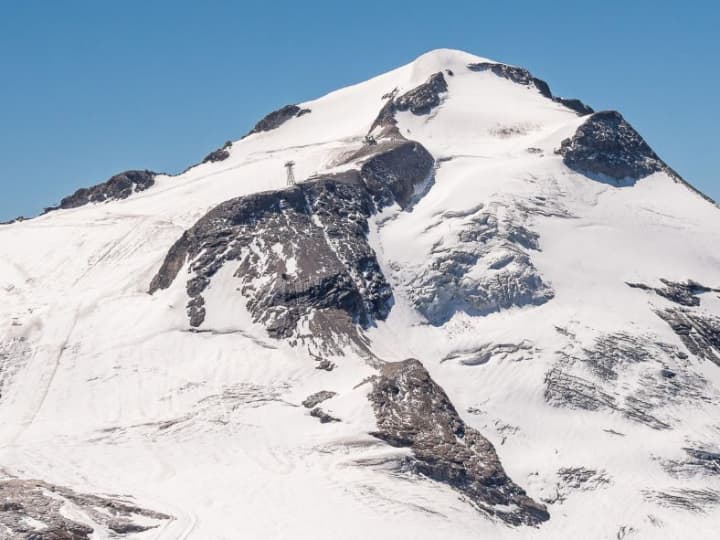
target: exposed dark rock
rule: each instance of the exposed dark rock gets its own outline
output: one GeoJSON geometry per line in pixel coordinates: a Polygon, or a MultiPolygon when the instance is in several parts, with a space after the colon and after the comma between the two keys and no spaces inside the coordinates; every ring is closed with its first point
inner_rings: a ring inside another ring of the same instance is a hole
{"type": "Polygon", "coordinates": [[[409,111],[417,115],[429,114],[432,109],[440,105],[441,101],[441,94],[445,93],[448,89],[443,73],[439,72],[432,75],[426,82],[398,97],[395,97],[395,91],[385,95],[390,99],[381,110],[370,130],[371,131],[378,127],[383,129],[383,135],[397,135],[395,114],[399,111],[409,111]]]}
{"type": "Polygon", "coordinates": [[[696,312],[681,308],[671,308],[655,312],[666,321],[691,353],[699,358],[709,360],[720,366],[720,319],[707,314],[696,312]]]}
{"type": "Polygon", "coordinates": [[[146,170],[131,170],[115,175],[105,182],[88,188],[81,188],[71,195],[62,199],[58,207],[47,208],[45,212],[60,209],[76,208],[86,204],[125,199],[134,193],[150,188],[154,183],[157,173],[146,170]]]}
{"type": "Polygon", "coordinates": [[[232,145],[232,141],[227,141],[222,147],[212,152],[205,157],[202,161],[202,163],[213,162],[211,163],[223,161],[228,158],[230,154],[228,150],[232,145]]]}
{"type": "Polygon", "coordinates": [[[21,215],[14,219],[0,222],[0,225],[7,225],[24,221],[28,219],[21,215]]]}
{"type": "Polygon", "coordinates": [[[414,359],[382,365],[380,374],[371,379],[372,389],[368,396],[375,413],[378,430],[371,434],[393,446],[410,448],[414,454],[404,465],[407,469],[436,481],[445,483],[464,495],[481,510],[514,525],[536,525],[548,519],[549,515],[544,506],[535,502],[506,475],[492,444],[478,432],[464,423],[442,388],[435,383],[420,362],[414,359]]]}
{"type": "Polygon", "coordinates": [[[545,97],[563,105],[577,113],[581,116],[592,114],[594,110],[577,99],[572,99],[553,96],[549,86],[546,82],[533,76],[529,71],[523,68],[504,64],[485,62],[467,65],[468,69],[479,72],[486,71],[490,71],[496,75],[521,85],[534,87],[545,97]]]}
{"type": "Polygon", "coordinates": [[[260,120],[248,134],[248,135],[272,130],[277,128],[292,118],[301,116],[310,113],[310,109],[303,109],[296,105],[287,105],[279,109],[270,113],[260,120]]]}
{"type": "Polygon", "coordinates": [[[606,410],[618,412],[628,419],[658,430],[671,428],[673,416],[667,417],[667,410],[684,403],[696,403],[713,401],[713,394],[706,380],[682,364],[677,348],[671,345],[624,333],[599,335],[590,346],[583,347],[570,345],[568,350],[558,352],[558,361],[545,377],[545,400],[553,406],[591,410],[606,410]]]}
{"type": "Polygon", "coordinates": [[[95,537],[93,528],[66,517],[70,506],[73,514],[80,513],[84,514],[104,529],[104,534],[113,533],[118,536],[147,531],[155,527],[162,521],[170,519],[170,516],[141,508],[119,499],[79,493],[67,488],[35,480],[5,479],[0,481],[0,525],[2,538],[33,540],[88,540],[95,537]],[[42,528],[35,528],[28,522],[28,518],[42,524],[42,528]]]}
{"type": "Polygon", "coordinates": [[[647,499],[666,507],[675,508],[700,513],[705,512],[711,508],[720,505],[720,492],[713,489],[676,489],[668,491],[645,491],[644,494],[647,499]]]}
{"type": "Polygon", "coordinates": [[[715,447],[711,451],[709,445],[702,448],[687,447],[683,449],[686,454],[686,458],[681,460],[666,460],[662,462],[663,467],[668,473],[677,478],[683,478],[702,475],[711,476],[720,476],[720,454],[715,447]]]}
{"type": "Polygon", "coordinates": [[[563,503],[573,492],[580,491],[591,491],[608,486],[611,482],[610,478],[605,471],[599,471],[583,467],[564,467],[559,469],[557,473],[558,479],[556,486],[554,495],[543,499],[543,502],[550,504],[563,503]]]}
{"type": "Polygon", "coordinates": [[[396,202],[402,209],[406,209],[413,203],[416,196],[422,193],[421,189],[433,173],[434,159],[422,145],[414,141],[406,141],[395,144],[390,150],[377,153],[362,165],[360,173],[378,208],[382,208],[396,202]]]}
{"type": "Polygon", "coordinates": [[[320,420],[320,422],[324,424],[327,423],[341,422],[341,420],[329,414],[320,408],[316,407],[310,411],[310,415],[320,420]]]}
{"type": "Polygon", "coordinates": [[[330,391],[320,391],[307,397],[301,404],[305,407],[311,409],[315,407],[320,403],[334,397],[338,393],[330,391]]]}
{"type": "Polygon", "coordinates": [[[614,397],[606,393],[597,385],[580,377],[568,373],[556,366],[545,375],[545,389],[544,396],[546,401],[551,405],[586,410],[617,409],[616,401],[614,397]]]}
{"type": "Polygon", "coordinates": [[[440,104],[440,95],[448,90],[447,84],[442,73],[439,72],[434,74],[424,83],[399,97],[394,100],[395,107],[400,111],[404,111],[408,110],[414,114],[419,115],[425,115],[440,104]]]}
{"type": "Polygon", "coordinates": [[[150,284],[150,292],[169,287],[186,261],[192,276],[187,282],[188,310],[191,325],[197,327],[204,321],[206,308],[203,294],[213,276],[228,262],[237,261],[236,273],[241,293],[249,299],[247,306],[256,322],[263,322],[272,337],[290,337],[304,316],[324,317],[321,333],[343,324],[367,326],[388,316],[392,294],[367,239],[367,219],[380,208],[396,202],[402,207],[410,204],[417,189],[433,172],[434,160],[419,143],[401,140],[389,145],[378,145],[378,152],[367,159],[361,169],[313,179],[283,190],[259,193],[226,201],[213,209],[182,235],[170,250],[162,266],[150,284]],[[289,260],[294,260],[294,268],[288,269],[289,260]],[[282,245],[282,254],[277,251],[277,244],[282,245]]]}
{"type": "Polygon", "coordinates": [[[628,179],[637,180],[656,172],[666,169],[666,166],[634,128],[624,120],[621,114],[615,111],[604,111],[593,114],[580,126],[571,138],[563,140],[557,153],[563,156],[563,162],[570,168],[584,174],[599,175],[619,181],[628,179]]]}
{"type": "Polygon", "coordinates": [[[564,467],[558,470],[558,476],[566,487],[575,490],[583,490],[594,489],[600,486],[610,484],[610,479],[604,471],[599,471],[583,467],[564,467]]]}
{"type": "Polygon", "coordinates": [[[553,97],[552,99],[557,102],[574,111],[580,116],[584,116],[592,114],[595,112],[593,108],[585,104],[580,100],[575,98],[571,98],[553,97]]]}
{"type": "Polygon", "coordinates": [[[641,283],[626,283],[631,287],[651,291],[671,301],[683,306],[692,307],[700,306],[700,300],[698,296],[700,294],[713,291],[720,292],[720,289],[713,289],[700,284],[692,280],[688,280],[685,282],[674,282],[661,278],[660,280],[665,286],[661,288],[654,288],[641,283]]]}
{"type": "Polygon", "coordinates": [[[327,371],[332,371],[336,366],[334,363],[327,359],[321,359],[323,360],[319,360],[317,365],[315,369],[327,371]]]}

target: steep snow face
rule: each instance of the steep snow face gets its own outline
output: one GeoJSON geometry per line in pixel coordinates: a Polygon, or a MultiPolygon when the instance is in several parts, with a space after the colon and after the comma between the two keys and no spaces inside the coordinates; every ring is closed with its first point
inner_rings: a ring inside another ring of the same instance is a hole
{"type": "Polygon", "coordinates": [[[107,182],[74,203],[31,220],[0,226],[0,459],[8,485],[22,505],[48,506],[50,514],[9,505],[0,510],[0,537],[26,537],[70,524],[85,536],[155,539],[306,538],[682,538],[691,529],[695,538],[714,538],[720,510],[720,410],[720,210],[677,177],[617,113],[597,113],[558,98],[528,72],[458,51],[439,49],[387,74],[268,115],[250,134],[213,152],[201,163],[174,177],[157,174],[140,186],[107,182]],[[293,160],[298,186],[286,186],[284,163],[293,160]]]}

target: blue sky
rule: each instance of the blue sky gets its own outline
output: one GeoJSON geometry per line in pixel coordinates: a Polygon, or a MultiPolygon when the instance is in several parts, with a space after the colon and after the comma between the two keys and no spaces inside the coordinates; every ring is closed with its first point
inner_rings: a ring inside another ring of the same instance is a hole
{"type": "Polygon", "coordinates": [[[340,2],[336,1],[274,2],[186,1],[0,0],[0,220],[34,214],[80,187],[97,183],[120,171],[137,167],[172,173],[180,171],[226,140],[239,138],[263,115],[281,105],[307,100],[398,66],[429,50],[442,47],[455,48],[525,67],[549,82],[554,94],[579,97],[597,109],[619,109],[660,155],[686,179],[716,199],[720,199],[720,173],[717,166],[720,137],[720,106],[716,97],[720,83],[720,9],[710,2],[592,1],[381,1],[340,2]]]}

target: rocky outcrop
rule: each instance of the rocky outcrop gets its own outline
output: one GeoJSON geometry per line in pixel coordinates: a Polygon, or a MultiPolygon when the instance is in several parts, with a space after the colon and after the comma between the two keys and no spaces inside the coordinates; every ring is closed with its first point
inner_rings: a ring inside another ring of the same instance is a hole
{"type": "Polygon", "coordinates": [[[682,308],[671,308],[655,312],[666,321],[691,353],[699,358],[711,361],[720,366],[720,319],[711,315],[682,308]]]}
{"type": "Polygon", "coordinates": [[[611,484],[611,479],[605,471],[600,471],[583,467],[562,467],[557,472],[558,480],[555,487],[555,494],[542,500],[549,504],[556,504],[565,502],[573,493],[592,491],[605,487],[611,484]]]}
{"type": "Polygon", "coordinates": [[[624,120],[621,114],[615,111],[604,111],[593,114],[579,127],[573,136],[562,141],[557,153],[563,157],[563,162],[570,168],[583,174],[597,175],[618,181],[627,180],[637,180],[659,171],[666,170],[666,166],[634,128],[624,120]]]}
{"type": "Polygon", "coordinates": [[[223,161],[230,156],[229,149],[232,145],[232,141],[228,141],[220,148],[215,150],[207,155],[202,161],[202,163],[213,163],[223,161]]]}
{"type": "Polygon", "coordinates": [[[191,326],[198,327],[205,321],[206,309],[203,294],[213,276],[226,264],[233,262],[240,292],[248,299],[247,306],[255,321],[263,323],[272,337],[290,337],[301,319],[322,317],[325,322],[319,332],[331,332],[337,324],[367,326],[388,316],[392,293],[367,239],[368,228],[367,219],[380,208],[396,202],[403,208],[410,203],[417,188],[432,174],[434,161],[428,152],[418,143],[401,140],[368,158],[360,169],[313,179],[282,190],[259,193],[226,201],[206,214],[173,245],[150,286],[150,293],[168,287],[188,260],[190,275],[186,287],[189,298],[188,311],[191,326]]]}
{"type": "Polygon", "coordinates": [[[392,135],[398,136],[395,116],[398,111],[409,111],[416,115],[427,115],[435,108],[439,106],[442,100],[442,94],[448,91],[447,83],[442,72],[434,74],[424,83],[396,98],[396,90],[383,97],[388,100],[371,127],[369,132],[373,132],[377,128],[381,129],[380,134],[385,136],[392,135]]]}
{"type": "Polygon", "coordinates": [[[544,506],[535,502],[507,476],[491,443],[478,432],[465,424],[441,387],[434,382],[419,360],[409,359],[405,361],[385,364],[378,375],[371,379],[372,389],[368,396],[376,416],[377,430],[371,434],[393,446],[411,448],[412,456],[402,465],[407,469],[436,481],[447,484],[469,499],[477,508],[510,524],[517,525],[536,525],[548,519],[549,515],[544,506]]]}
{"type": "Polygon", "coordinates": [[[163,521],[171,519],[170,516],[142,508],[119,499],[79,493],[71,489],[36,480],[24,480],[12,478],[0,480],[0,525],[2,538],[11,538],[21,540],[89,540],[100,534],[104,536],[123,537],[129,534],[147,531],[156,527],[163,521]],[[93,522],[101,527],[100,531],[77,520],[79,516],[84,516],[85,520],[93,522]]]}
{"type": "Polygon", "coordinates": [[[549,86],[546,82],[533,76],[529,71],[523,68],[504,64],[487,62],[483,62],[467,65],[468,69],[479,72],[490,71],[496,75],[521,85],[534,87],[545,97],[563,105],[568,108],[574,111],[581,116],[592,114],[594,110],[577,99],[557,97],[553,96],[549,86]]]}
{"type": "Polygon", "coordinates": [[[95,203],[125,199],[134,193],[146,190],[154,184],[157,173],[146,170],[131,170],[115,175],[105,182],[91,187],[78,189],[75,193],[62,199],[58,206],[46,209],[46,212],[58,209],[67,209],[79,207],[91,203],[95,203]]]}
{"type": "Polygon", "coordinates": [[[341,422],[341,420],[331,415],[319,407],[314,407],[310,412],[310,416],[317,418],[322,424],[341,422]]]}
{"type": "Polygon", "coordinates": [[[679,305],[690,307],[696,307],[700,305],[700,299],[698,295],[709,292],[720,292],[720,289],[714,289],[700,284],[692,280],[688,280],[685,282],[675,282],[661,278],[660,280],[665,286],[657,289],[641,283],[627,283],[630,287],[644,290],[651,291],[679,305]]]}
{"type": "Polygon", "coordinates": [[[708,445],[705,447],[688,447],[682,448],[686,455],[684,459],[676,460],[663,460],[662,465],[666,472],[676,478],[686,478],[698,476],[720,476],[720,452],[717,451],[717,447],[711,447],[708,445]]]}
{"type": "Polygon", "coordinates": [[[676,419],[671,409],[683,404],[695,404],[711,401],[717,397],[706,380],[687,366],[687,356],[675,346],[657,341],[644,336],[636,336],[624,333],[598,335],[590,346],[581,346],[573,341],[563,350],[558,352],[558,360],[545,377],[545,400],[552,406],[593,411],[604,410],[622,414],[627,419],[658,430],[671,428],[676,419]]]}
{"type": "Polygon", "coordinates": [[[338,393],[330,391],[319,391],[307,397],[301,404],[305,407],[311,409],[315,407],[320,403],[334,397],[338,393]]]}
{"type": "Polygon", "coordinates": [[[260,120],[248,134],[249,135],[272,130],[277,128],[292,118],[299,117],[312,111],[306,108],[302,108],[296,105],[287,105],[279,109],[270,113],[260,120]]]}
{"type": "Polygon", "coordinates": [[[681,488],[664,491],[652,491],[648,490],[644,492],[645,498],[662,506],[676,509],[699,513],[706,512],[715,507],[720,506],[720,491],[708,488],[704,489],[685,489],[681,488]]]}

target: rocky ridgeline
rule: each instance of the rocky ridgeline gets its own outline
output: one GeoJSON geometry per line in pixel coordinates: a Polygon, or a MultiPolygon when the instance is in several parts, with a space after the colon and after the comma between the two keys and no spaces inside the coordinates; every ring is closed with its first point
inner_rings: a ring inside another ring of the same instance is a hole
{"type": "Polygon", "coordinates": [[[274,130],[289,120],[293,118],[302,116],[311,112],[311,109],[303,108],[293,104],[294,105],[287,105],[277,110],[270,113],[260,120],[248,134],[249,135],[274,130]]]}
{"type": "Polygon", "coordinates": [[[0,480],[0,537],[18,540],[90,540],[100,534],[104,537],[118,537],[145,532],[156,527],[163,521],[170,520],[170,516],[141,508],[119,499],[79,493],[71,489],[36,480],[13,479],[0,480]],[[97,531],[92,527],[78,521],[78,515],[83,515],[102,529],[97,531]]]}
{"type": "Polygon", "coordinates": [[[469,499],[477,508],[510,524],[517,525],[536,525],[550,518],[546,508],[533,500],[507,476],[491,443],[478,432],[465,424],[441,387],[435,383],[421,363],[414,359],[384,364],[379,374],[371,379],[372,389],[368,396],[374,410],[378,429],[371,434],[393,446],[411,448],[412,456],[402,465],[405,469],[450,486],[469,499]]]}
{"type": "Polygon", "coordinates": [[[592,114],[594,110],[577,99],[557,97],[553,95],[548,84],[544,81],[535,77],[526,69],[519,67],[496,63],[486,62],[467,65],[467,67],[472,71],[480,72],[489,71],[500,77],[521,85],[534,87],[545,97],[563,105],[568,108],[574,111],[581,116],[592,114]]]}
{"type": "Polygon", "coordinates": [[[107,181],[88,188],[81,188],[71,195],[62,199],[59,205],[55,207],[47,208],[46,212],[59,209],[67,209],[79,207],[87,204],[126,199],[134,193],[143,191],[153,186],[157,173],[146,170],[130,170],[118,174],[112,177],[107,181]]]}
{"type": "Polygon", "coordinates": [[[222,147],[215,150],[211,152],[203,158],[202,163],[213,163],[223,161],[229,157],[230,155],[229,149],[233,146],[231,141],[226,141],[222,147]]]}
{"type": "Polygon", "coordinates": [[[634,128],[617,111],[604,111],[593,114],[579,127],[573,136],[562,141],[557,153],[561,155],[566,166],[583,174],[597,175],[618,181],[629,180],[634,181],[663,170],[668,170],[666,166],[634,128]]]}
{"type": "Polygon", "coordinates": [[[340,174],[316,178],[282,190],[259,193],[226,201],[207,213],[174,244],[150,286],[150,293],[169,287],[188,260],[189,276],[186,287],[189,296],[188,313],[192,327],[201,326],[206,316],[204,293],[214,275],[226,264],[232,262],[241,293],[248,298],[247,306],[255,321],[263,323],[272,337],[290,337],[302,318],[312,314],[322,336],[333,329],[342,330],[353,324],[366,326],[387,316],[392,293],[367,239],[369,217],[383,207],[397,202],[402,208],[409,204],[418,186],[424,183],[433,171],[434,160],[422,146],[412,141],[398,140],[390,146],[384,145],[359,168],[340,174]]]}

